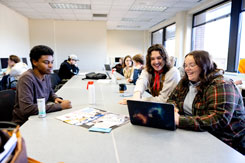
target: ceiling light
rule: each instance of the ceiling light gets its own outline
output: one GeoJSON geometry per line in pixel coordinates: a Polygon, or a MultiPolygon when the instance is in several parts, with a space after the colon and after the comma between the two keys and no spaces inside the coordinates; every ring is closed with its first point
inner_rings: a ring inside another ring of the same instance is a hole
{"type": "Polygon", "coordinates": [[[107,14],[93,14],[93,18],[94,17],[106,18],[107,16],[107,14]]]}
{"type": "Polygon", "coordinates": [[[55,9],[86,9],[84,10],[88,9],[91,9],[91,5],[89,4],[83,4],[69,3],[49,3],[50,6],[55,9]]]}
{"type": "Polygon", "coordinates": [[[122,18],[121,21],[132,22],[149,22],[152,20],[150,19],[145,19],[131,18],[122,18]]]}
{"type": "Polygon", "coordinates": [[[162,12],[166,10],[167,8],[168,7],[160,6],[151,6],[147,5],[149,6],[141,5],[139,6],[132,6],[130,9],[130,11],[141,11],[156,12],[162,12]]]}
{"type": "Polygon", "coordinates": [[[117,25],[118,28],[140,28],[140,26],[134,26],[122,25],[117,25]]]}

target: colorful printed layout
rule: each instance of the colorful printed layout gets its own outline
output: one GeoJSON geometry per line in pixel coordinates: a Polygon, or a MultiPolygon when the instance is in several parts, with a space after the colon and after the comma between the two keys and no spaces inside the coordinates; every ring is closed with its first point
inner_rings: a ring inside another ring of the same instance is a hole
{"type": "Polygon", "coordinates": [[[116,114],[93,108],[88,107],[83,109],[70,113],[57,117],[57,119],[61,120],[69,124],[82,126],[88,128],[94,126],[92,127],[101,128],[115,128],[119,126],[128,122],[129,120],[129,118],[128,117],[124,115],[116,114]]]}

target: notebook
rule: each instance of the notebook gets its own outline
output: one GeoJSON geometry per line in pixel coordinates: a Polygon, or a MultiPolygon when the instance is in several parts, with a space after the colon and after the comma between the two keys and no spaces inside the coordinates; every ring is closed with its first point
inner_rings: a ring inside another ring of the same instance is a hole
{"type": "Polygon", "coordinates": [[[174,105],[172,104],[164,103],[160,103],[141,101],[127,100],[129,114],[131,123],[135,125],[138,125],[151,127],[163,129],[174,130],[176,129],[176,127],[174,119],[174,105]]]}
{"type": "Polygon", "coordinates": [[[107,71],[111,71],[111,68],[109,64],[104,64],[106,72],[107,71]]]}

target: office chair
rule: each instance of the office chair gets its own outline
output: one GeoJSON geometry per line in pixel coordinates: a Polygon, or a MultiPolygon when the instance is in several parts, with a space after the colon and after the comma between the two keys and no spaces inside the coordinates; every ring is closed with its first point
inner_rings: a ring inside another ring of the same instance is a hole
{"type": "Polygon", "coordinates": [[[53,70],[54,73],[58,74],[59,70],[57,69],[53,70]]]}
{"type": "Polygon", "coordinates": [[[0,121],[11,121],[12,119],[12,112],[14,107],[15,101],[15,94],[16,94],[14,90],[9,89],[7,90],[0,91],[0,100],[1,98],[0,103],[0,121]]]}
{"type": "Polygon", "coordinates": [[[54,92],[58,91],[63,85],[65,83],[62,83],[60,78],[57,73],[54,73],[50,74],[51,85],[53,90],[54,90],[54,92]]]}

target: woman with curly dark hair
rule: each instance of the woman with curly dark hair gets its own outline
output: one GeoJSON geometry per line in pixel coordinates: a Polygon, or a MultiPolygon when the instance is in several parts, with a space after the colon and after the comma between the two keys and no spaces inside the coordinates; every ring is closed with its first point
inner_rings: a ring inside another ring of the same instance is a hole
{"type": "MultiPolygon", "coordinates": [[[[137,81],[135,86],[133,98],[136,99],[140,99],[142,98],[142,94],[148,89],[153,97],[143,99],[147,101],[166,102],[169,96],[174,89],[177,85],[180,79],[180,75],[178,69],[174,67],[172,67],[169,61],[169,57],[165,49],[162,45],[158,44],[155,44],[148,48],[146,59],[146,67],[142,72],[137,81]]],[[[126,104],[126,99],[124,99],[124,100],[119,103],[123,104],[126,104]]]]}
{"type": "Polygon", "coordinates": [[[184,63],[185,75],[181,80],[178,85],[170,96],[168,102],[175,104],[175,123],[180,128],[199,131],[208,131],[215,136],[242,153],[245,154],[245,112],[242,97],[238,89],[234,84],[232,80],[225,79],[223,76],[223,70],[218,69],[216,64],[211,60],[208,52],[204,51],[193,51],[186,55],[184,63]]]}

